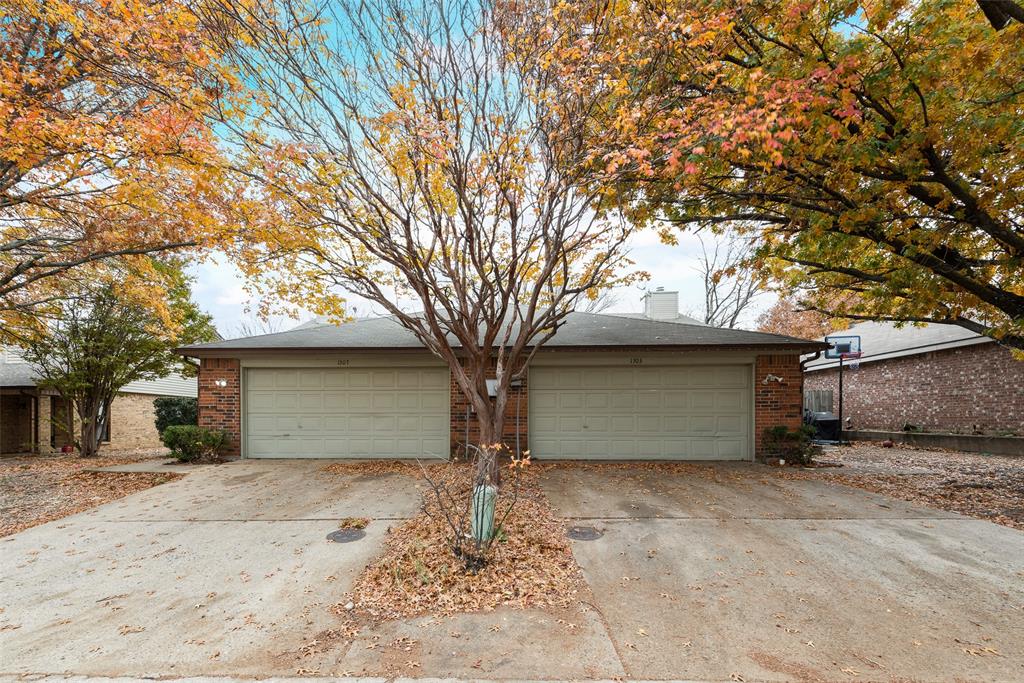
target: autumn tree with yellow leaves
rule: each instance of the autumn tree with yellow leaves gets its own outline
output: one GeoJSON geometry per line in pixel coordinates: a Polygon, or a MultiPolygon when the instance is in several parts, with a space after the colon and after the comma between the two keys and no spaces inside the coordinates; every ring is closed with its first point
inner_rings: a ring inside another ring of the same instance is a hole
{"type": "Polygon", "coordinates": [[[218,119],[230,115],[231,97],[240,85],[221,66],[212,27],[201,19],[197,3],[170,0],[155,3],[142,0],[0,0],[0,329],[10,337],[22,329],[36,327],[46,314],[59,312],[61,300],[80,286],[99,279],[117,279],[107,266],[144,254],[209,246],[223,238],[234,206],[212,128],[218,119]]]}
{"type": "Polygon", "coordinates": [[[630,229],[611,208],[595,208],[597,196],[586,190],[573,170],[587,153],[578,131],[550,112],[567,104],[546,99],[552,90],[545,74],[530,74],[507,52],[493,11],[475,0],[271,2],[245,7],[224,3],[217,18],[237,47],[228,50],[231,65],[257,94],[245,120],[230,125],[232,144],[242,151],[238,172],[251,180],[250,196],[260,197],[266,215],[250,216],[246,244],[234,255],[260,293],[342,320],[346,293],[359,295],[379,306],[451,368],[453,381],[468,399],[481,425],[480,444],[489,448],[500,441],[511,381],[522,377],[530,357],[552,336],[579,301],[623,280],[624,245],[630,229]]]}
{"type": "Polygon", "coordinates": [[[804,306],[841,318],[952,323],[992,337],[1013,348],[1024,349],[1024,59],[1021,3],[930,0],[919,2],[768,0],[664,0],[657,2],[510,0],[504,6],[520,20],[507,28],[509,40],[565,97],[595,100],[585,126],[591,182],[612,188],[611,200],[631,206],[636,220],[665,219],[684,229],[734,225],[758,238],[752,265],[799,293],[804,306]]]}

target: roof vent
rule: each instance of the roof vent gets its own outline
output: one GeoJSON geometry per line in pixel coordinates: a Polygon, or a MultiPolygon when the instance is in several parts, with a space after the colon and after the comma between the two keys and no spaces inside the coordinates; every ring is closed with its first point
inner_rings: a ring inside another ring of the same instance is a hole
{"type": "Polygon", "coordinates": [[[679,305],[678,292],[674,291],[665,291],[663,287],[657,287],[654,291],[646,293],[644,297],[644,313],[646,317],[656,320],[670,320],[678,318],[679,314],[679,305]]]}

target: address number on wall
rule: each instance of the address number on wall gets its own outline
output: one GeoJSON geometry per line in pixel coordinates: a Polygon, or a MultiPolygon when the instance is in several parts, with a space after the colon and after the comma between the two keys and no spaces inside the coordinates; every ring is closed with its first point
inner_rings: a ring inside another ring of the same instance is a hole
{"type": "Polygon", "coordinates": [[[629,364],[634,365],[638,365],[643,364],[643,358],[635,357],[629,359],[629,364]]]}
{"type": "Polygon", "coordinates": [[[342,359],[337,361],[337,365],[340,366],[346,366],[350,365],[350,360],[348,359],[342,359]]]}

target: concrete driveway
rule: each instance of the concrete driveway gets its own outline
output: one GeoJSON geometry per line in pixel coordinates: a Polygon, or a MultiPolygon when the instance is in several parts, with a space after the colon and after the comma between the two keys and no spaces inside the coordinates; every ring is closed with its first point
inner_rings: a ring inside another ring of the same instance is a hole
{"type": "Polygon", "coordinates": [[[605,532],[599,540],[572,543],[627,676],[634,679],[761,680],[1024,681],[1024,533],[982,521],[912,505],[859,490],[813,481],[786,480],[762,466],[719,464],[677,474],[637,469],[556,469],[546,474],[544,489],[562,516],[605,532]]]}
{"type": "Polygon", "coordinates": [[[319,631],[337,626],[337,619],[327,611],[376,552],[390,522],[416,513],[419,497],[414,480],[397,475],[341,477],[320,472],[323,462],[250,460],[199,468],[181,479],[62,520],[46,524],[0,540],[0,673],[68,673],[107,676],[237,675],[295,674],[295,652],[319,631]],[[332,544],[324,538],[346,516],[373,517],[362,542],[332,544]]]}
{"type": "Polygon", "coordinates": [[[782,480],[765,467],[736,465],[695,466],[675,473],[637,468],[556,468],[543,473],[543,487],[561,515],[604,532],[599,540],[572,543],[592,592],[577,609],[559,612],[501,610],[455,617],[390,622],[364,630],[349,647],[314,647],[314,656],[299,657],[300,650],[340,625],[329,611],[376,551],[389,525],[415,513],[419,496],[414,480],[400,475],[342,476],[319,472],[322,462],[244,461],[195,470],[185,478],[0,541],[0,674],[75,674],[99,676],[198,676],[387,675],[397,669],[420,676],[515,679],[840,680],[1024,680],[1024,533],[822,482],[782,480]],[[339,546],[323,538],[345,516],[373,517],[364,540],[339,546]]]}

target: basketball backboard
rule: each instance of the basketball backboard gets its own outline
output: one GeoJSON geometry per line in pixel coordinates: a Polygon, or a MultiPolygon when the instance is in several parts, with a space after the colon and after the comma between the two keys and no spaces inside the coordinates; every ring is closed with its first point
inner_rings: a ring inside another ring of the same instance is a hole
{"type": "Polygon", "coordinates": [[[837,359],[841,357],[859,357],[861,351],[861,337],[857,335],[836,335],[825,337],[825,342],[829,344],[829,348],[825,352],[825,357],[831,359],[837,359]]]}

